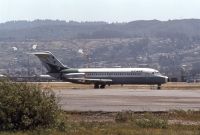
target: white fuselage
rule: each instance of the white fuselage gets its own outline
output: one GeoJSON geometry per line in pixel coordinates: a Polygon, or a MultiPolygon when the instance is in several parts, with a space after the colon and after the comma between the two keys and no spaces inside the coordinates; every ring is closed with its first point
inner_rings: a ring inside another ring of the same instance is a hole
{"type": "Polygon", "coordinates": [[[164,76],[160,74],[157,70],[149,68],[80,68],[82,69],[77,69],[77,72],[75,73],[69,73],[65,75],[66,79],[69,78],[73,79],[74,78],[96,79],[109,79],[113,81],[109,82],[111,84],[162,84],[167,82],[168,78],[167,76],[164,76]]]}

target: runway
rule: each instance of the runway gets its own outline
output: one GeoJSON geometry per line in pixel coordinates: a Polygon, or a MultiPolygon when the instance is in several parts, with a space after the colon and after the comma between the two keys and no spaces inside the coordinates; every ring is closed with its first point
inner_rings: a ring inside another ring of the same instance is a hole
{"type": "Polygon", "coordinates": [[[130,110],[135,112],[142,111],[166,111],[175,109],[178,110],[200,110],[200,90],[148,90],[141,89],[143,90],[120,89],[87,89],[79,90],[68,89],[64,90],[54,90],[58,98],[59,96],[60,104],[63,110],[70,111],[100,111],[113,112],[130,110]]]}

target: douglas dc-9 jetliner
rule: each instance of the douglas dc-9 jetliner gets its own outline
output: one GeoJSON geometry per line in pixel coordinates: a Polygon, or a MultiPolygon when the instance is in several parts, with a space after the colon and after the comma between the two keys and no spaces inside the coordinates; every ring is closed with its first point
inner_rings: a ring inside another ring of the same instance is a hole
{"type": "Polygon", "coordinates": [[[104,89],[106,85],[121,84],[150,84],[155,85],[156,83],[158,89],[162,88],[161,87],[161,84],[166,83],[168,79],[168,77],[160,74],[157,70],[149,68],[82,68],[78,69],[74,68],[70,68],[66,66],[63,65],[59,60],[54,57],[52,53],[47,51],[48,52],[40,52],[32,53],[38,57],[47,70],[48,72],[47,74],[51,77],[52,77],[65,81],[82,84],[94,84],[94,88],[96,89],[100,88],[104,89]]]}

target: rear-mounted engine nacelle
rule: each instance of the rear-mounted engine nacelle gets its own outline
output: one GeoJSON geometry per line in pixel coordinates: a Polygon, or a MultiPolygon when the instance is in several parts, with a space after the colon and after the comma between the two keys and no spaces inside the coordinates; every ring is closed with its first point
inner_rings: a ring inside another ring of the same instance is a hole
{"type": "Polygon", "coordinates": [[[67,74],[62,75],[66,78],[85,78],[85,73],[69,73],[67,74]]]}

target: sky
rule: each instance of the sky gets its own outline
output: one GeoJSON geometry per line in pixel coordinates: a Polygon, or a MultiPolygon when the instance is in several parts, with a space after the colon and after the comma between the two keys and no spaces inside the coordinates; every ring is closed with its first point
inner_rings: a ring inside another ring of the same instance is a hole
{"type": "Polygon", "coordinates": [[[193,18],[200,19],[200,0],[0,0],[0,22],[3,22],[15,20],[29,20],[31,21],[37,19],[50,19],[57,20],[55,19],[62,20],[70,21],[72,20],[81,22],[82,21],[95,21],[118,22],[126,22],[138,20],[151,20],[156,19],[166,21],[164,20],[183,19],[189,19],[193,18]]]}

